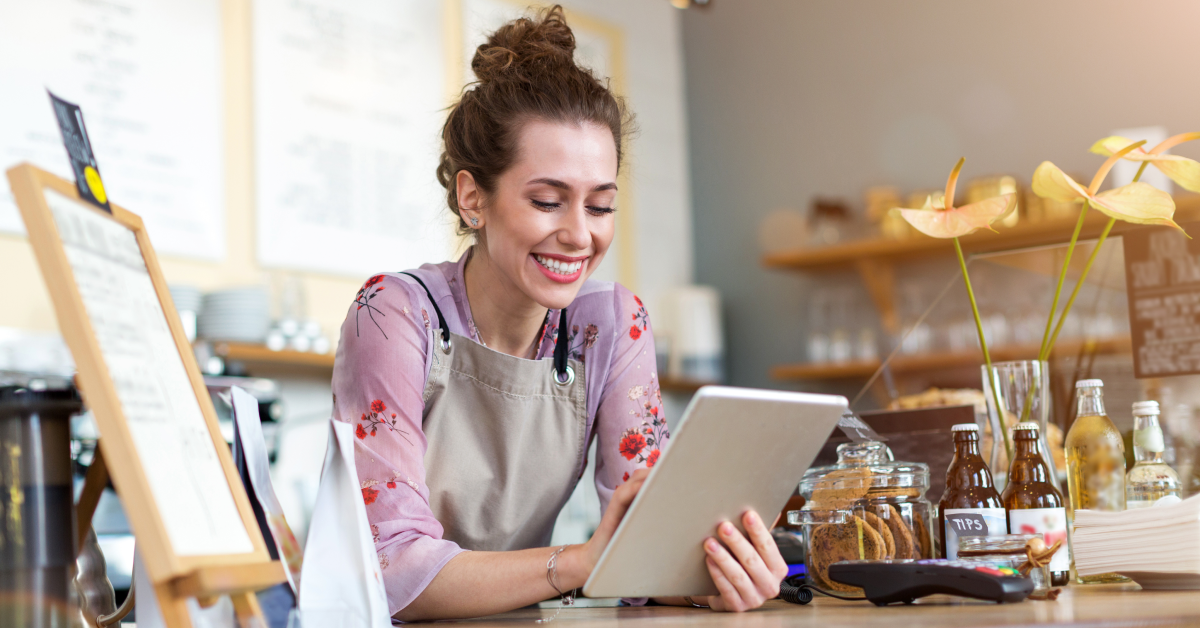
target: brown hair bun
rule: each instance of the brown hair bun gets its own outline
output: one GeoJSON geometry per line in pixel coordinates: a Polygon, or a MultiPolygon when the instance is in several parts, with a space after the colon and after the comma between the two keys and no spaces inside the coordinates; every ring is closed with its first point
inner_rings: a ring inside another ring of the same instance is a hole
{"type": "Polygon", "coordinates": [[[543,15],[539,21],[524,17],[509,22],[492,34],[485,43],[478,46],[471,67],[479,82],[487,82],[504,79],[516,81],[536,81],[542,74],[576,67],[574,62],[575,38],[565,19],[561,7],[555,6],[543,15]]]}
{"type": "Polygon", "coordinates": [[[472,68],[478,80],[466,86],[458,102],[452,106],[442,130],[443,150],[437,172],[438,181],[446,189],[448,208],[455,215],[460,233],[471,232],[460,216],[457,198],[457,174],[462,171],[469,172],[485,195],[494,192],[497,178],[511,166],[516,157],[519,130],[532,119],[576,124],[591,123],[610,129],[615,144],[618,170],[622,161],[626,139],[633,126],[632,118],[623,101],[590,71],[574,62],[575,40],[561,6],[556,5],[531,16],[507,22],[478,47],[472,61],[472,68]]]}

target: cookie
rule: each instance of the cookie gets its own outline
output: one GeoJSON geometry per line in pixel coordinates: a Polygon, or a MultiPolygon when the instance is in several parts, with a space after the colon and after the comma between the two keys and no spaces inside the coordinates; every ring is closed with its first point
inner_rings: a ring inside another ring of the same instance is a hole
{"type": "Polygon", "coordinates": [[[921,558],[919,545],[915,541],[913,534],[896,507],[890,504],[886,506],[889,512],[885,521],[887,529],[891,531],[895,544],[895,557],[899,559],[911,558],[916,559],[921,558]]]}
{"type": "Polygon", "coordinates": [[[818,504],[824,508],[835,507],[841,507],[865,496],[869,489],[870,470],[866,468],[851,468],[831,471],[821,480],[821,487],[814,490],[808,501],[814,504],[818,504]]]}
{"type": "Polygon", "coordinates": [[[932,540],[930,534],[923,518],[918,514],[913,517],[914,526],[913,530],[918,551],[920,552],[919,558],[933,558],[932,540]]]}
{"type": "Polygon", "coordinates": [[[860,592],[858,588],[836,582],[830,579],[828,573],[829,566],[837,562],[862,559],[871,560],[883,559],[885,547],[883,537],[861,518],[853,517],[851,521],[843,524],[824,524],[817,526],[813,532],[809,548],[812,567],[819,580],[823,581],[832,590],[846,592],[860,592]]]}
{"type": "Polygon", "coordinates": [[[883,539],[885,548],[884,559],[903,558],[908,558],[907,554],[903,555],[897,555],[898,548],[896,540],[888,524],[881,517],[870,511],[865,511],[864,518],[867,523],[880,534],[883,539]]]}

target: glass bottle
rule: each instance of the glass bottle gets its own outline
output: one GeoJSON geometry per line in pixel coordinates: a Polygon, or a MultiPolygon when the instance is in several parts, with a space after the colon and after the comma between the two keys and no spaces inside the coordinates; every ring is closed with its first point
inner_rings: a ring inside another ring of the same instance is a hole
{"type": "MultiPolygon", "coordinates": [[[[1125,469],[1124,444],[1120,433],[1106,414],[1103,403],[1103,382],[1098,379],[1089,379],[1076,382],[1077,400],[1076,418],[1064,440],[1068,470],[1068,527],[1073,520],[1074,510],[1081,509],[1108,511],[1122,511],[1125,507],[1125,469]]],[[[1076,575],[1076,581],[1082,583],[1125,582],[1129,580],[1116,574],[1106,574],[1083,576],[1076,575]]],[[[1072,572],[1076,571],[1072,559],[1072,572]]]]}
{"type": "Polygon", "coordinates": [[[1163,461],[1165,446],[1163,433],[1159,423],[1159,405],[1157,401],[1142,401],[1133,403],[1134,429],[1133,443],[1135,463],[1126,476],[1125,492],[1126,498],[1126,507],[1130,509],[1151,506],[1159,500],[1168,497],[1181,498],[1181,484],[1175,471],[1163,461]]]}
{"type": "Polygon", "coordinates": [[[1008,534],[1006,513],[999,494],[996,490],[990,470],[980,454],[978,426],[971,423],[952,426],[955,454],[947,472],[945,489],[939,504],[938,521],[943,540],[941,556],[945,558],[956,559],[960,536],[994,536],[1008,534]]]}
{"type": "Polygon", "coordinates": [[[1014,428],[1013,437],[1015,448],[1015,455],[1009,471],[1008,482],[1002,495],[1002,500],[1007,511],[1009,531],[1013,534],[1040,534],[1048,547],[1061,540],[1062,544],[1049,563],[1050,582],[1051,586],[1065,586],[1069,579],[1070,560],[1066,516],[1063,497],[1051,482],[1049,469],[1043,458],[1039,443],[1039,426],[1037,422],[1021,422],[1014,428]]]}

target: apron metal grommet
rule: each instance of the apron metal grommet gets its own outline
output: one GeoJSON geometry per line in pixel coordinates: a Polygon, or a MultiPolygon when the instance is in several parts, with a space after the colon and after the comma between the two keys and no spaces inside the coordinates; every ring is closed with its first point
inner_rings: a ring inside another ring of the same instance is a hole
{"type": "Polygon", "coordinates": [[[575,377],[575,373],[572,367],[569,364],[565,369],[566,376],[565,380],[560,379],[561,374],[552,368],[552,379],[556,385],[565,387],[573,383],[575,377]]]}
{"type": "Polygon", "coordinates": [[[451,346],[451,342],[448,337],[443,337],[440,343],[441,349],[443,353],[448,354],[450,353],[451,346]]]}

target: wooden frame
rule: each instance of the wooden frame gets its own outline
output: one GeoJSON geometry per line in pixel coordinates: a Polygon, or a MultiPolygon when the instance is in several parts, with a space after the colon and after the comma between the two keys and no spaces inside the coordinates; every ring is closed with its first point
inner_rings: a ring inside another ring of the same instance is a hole
{"type": "MultiPolygon", "coordinates": [[[[79,387],[95,417],[103,441],[103,463],[120,495],[138,544],[139,554],[154,587],[166,625],[176,628],[192,626],[185,599],[195,597],[205,602],[221,595],[232,595],[240,617],[261,616],[252,592],[286,580],[281,563],[272,561],[229,450],[219,430],[216,414],[170,296],[160,265],[140,217],[114,204],[110,215],[80,200],[74,184],[26,163],[7,170],[8,179],[58,318],[60,330],[76,361],[79,387]],[[133,232],[201,411],[240,519],[253,547],[249,553],[217,555],[179,555],[173,547],[106,362],[45,194],[50,189],[113,221],[133,232]]],[[[79,529],[90,527],[89,495],[103,487],[85,486],[79,529]]],[[[98,472],[88,476],[102,477],[106,474],[98,472]]]]}

